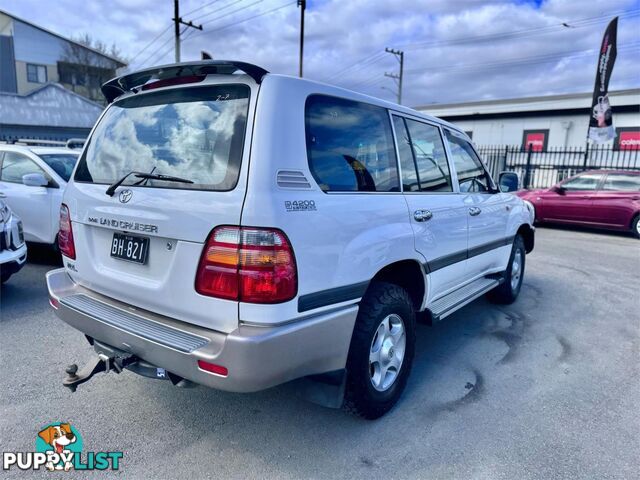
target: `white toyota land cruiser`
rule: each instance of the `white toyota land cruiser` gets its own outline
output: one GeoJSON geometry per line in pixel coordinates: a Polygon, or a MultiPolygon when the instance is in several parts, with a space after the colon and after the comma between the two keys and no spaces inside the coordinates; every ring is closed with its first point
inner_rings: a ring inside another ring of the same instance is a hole
{"type": "MultiPolygon", "coordinates": [[[[369,419],[381,416],[395,404],[406,385],[414,355],[416,317],[437,322],[486,292],[495,302],[512,303],[521,289],[526,255],[534,246],[531,212],[522,200],[497,188],[466,135],[451,124],[398,105],[309,80],[271,74],[256,66],[239,62],[205,61],[152,68],[110,80],[101,88],[110,103],[92,131],[65,192],[60,219],[59,244],[65,267],[46,274],[51,304],[60,318],[85,334],[99,355],[82,369],[72,364],[63,383],[73,390],[98,372],[129,370],[184,386],[195,383],[233,392],[253,392],[297,379],[309,396],[327,405],[340,406],[369,419]]],[[[518,179],[506,172],[500,179],[510,191],[518,179]]]]}

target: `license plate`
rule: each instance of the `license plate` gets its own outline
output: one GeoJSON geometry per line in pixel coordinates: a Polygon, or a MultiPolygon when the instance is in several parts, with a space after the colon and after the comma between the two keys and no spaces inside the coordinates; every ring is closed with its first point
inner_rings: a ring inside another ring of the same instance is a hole
{"type": "Polygon", "coordinates": [[[118,233],[114,233],[110,253],[111,257],[129,261],[141,264],[145,264],[148,256],[149,243],[149,239],[147,238],[118,233]]]}

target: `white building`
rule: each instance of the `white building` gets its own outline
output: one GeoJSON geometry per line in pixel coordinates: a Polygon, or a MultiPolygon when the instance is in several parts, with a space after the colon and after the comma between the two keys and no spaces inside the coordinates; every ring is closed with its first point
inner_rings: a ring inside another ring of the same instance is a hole
{"type": "MultiPolygon", "coordinates": [[[[516,145],[525,146],[532,142],[534,150],[545,150],[549,147],[579,147],[585,145],[589,119],[592,93],[582,93],[513,99],[481,101],[455,104],[436,104],[414,107],[418,110],[447,120],[463,128],[472,138],[476,145],[516,145]]],[[[613,148],[640,150],[640,88],[610,92],[609,96],[613,111],[613,121],[617,134],[613,148]]]]}

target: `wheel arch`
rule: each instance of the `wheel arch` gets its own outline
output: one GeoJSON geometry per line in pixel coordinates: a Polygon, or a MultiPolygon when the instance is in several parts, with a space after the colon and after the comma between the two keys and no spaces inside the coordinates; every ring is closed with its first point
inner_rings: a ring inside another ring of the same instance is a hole
{"type": "Polygon", "coordinates": [[[384,267],[375,274],[369,285],[371,285],[375,282],[388,282],[399,286],[407,290],[413,302],[415,311],[421,311],[426,292],[426,279],[423,268],[417,260],[413,259],[407,259],[394,262],[384,267]]]}
{"type": "Polygon", "coordinates": [[[518,229],[516,235],[522,236],[525,244],[525,249],[526,253],[530,253],[533,250],[535,242],[534,239],[535,239],[534,230],[530,225],[526,224],[522,224],[518,229]]]}

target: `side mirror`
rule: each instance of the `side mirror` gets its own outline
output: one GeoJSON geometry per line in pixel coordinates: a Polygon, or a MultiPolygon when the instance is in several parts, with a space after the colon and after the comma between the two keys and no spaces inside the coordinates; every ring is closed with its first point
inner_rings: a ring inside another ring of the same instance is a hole
{"type": "Polygon", "coordinates": [[[558,194],[563,195],[566,193],[566,189],[561,185],[554,185],[551,190],[558,194]]]}
{"type": "Polygon", "coordinates": [[[42,173],[31,173],[23,175],[22,180],[24,185],[28,186],[39,187],[45,187],[49,185],[49,182],[42,173]]]}
{"type": "Polygon", "coordinates": [[[519,179],[518,175],[514,172],[505,172],[507,171],[499,173],[499,187],[500,191],[505,193],[518,191],[519,187],[519,179]]]}

